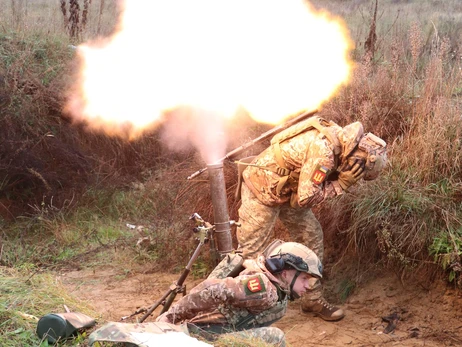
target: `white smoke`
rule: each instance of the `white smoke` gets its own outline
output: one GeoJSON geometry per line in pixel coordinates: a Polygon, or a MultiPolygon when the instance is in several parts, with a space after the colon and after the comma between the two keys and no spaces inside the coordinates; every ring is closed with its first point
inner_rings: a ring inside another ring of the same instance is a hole
{"type": "Polygon", "coordinates": [[[183,150],[192,145],[198,149],[202,157],[207,164],[211,164],[216,162],[225,155],[225,151],[227,140],[224,122],[224,118],[216,112],[208,111],[204,109],[189,107],[182,107],[168,114],[164,124],[162,136],[162,141],[167,144],[170,149],[177,150],[183,150]]]}

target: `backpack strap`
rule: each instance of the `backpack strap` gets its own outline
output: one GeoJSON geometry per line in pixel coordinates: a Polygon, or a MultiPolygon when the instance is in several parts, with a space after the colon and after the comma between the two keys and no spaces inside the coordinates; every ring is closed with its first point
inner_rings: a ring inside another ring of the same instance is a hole
{"type": "MultiPolygon", "coordinates": [[[[280,146],[281,143],[307,131],[315,129],[325,136],[333,146],[334,158],[334,166],[337,168],[342,147],[335,131],[330,127],[332,124],[321,117],[315,116],[308,119],[305,126],[300,131],[285,137],[279,139],[275,137],[272,141],[273,152],[274,152],[276,161],[280,168],[286,170],[284,175],[277,172],[281,177],[276,188],[276,194],[279,196],[283,188],[289,179],[292,178],[298,182],[299,174],[287,168],[285,161],[283,158],[280,146]]],[[[270,170],[275,172],[274,170],[270,170]]]]}
{"type": "Polygon", "coordinates": [[[280,147],[280,143],[281,143],[307,131],[315,129],[325,136],[333,146],[334,158],[335,164],[335,168],[337,168],[339,159],[341,153],[342,147],[339,140],[337,135],[331,126],[334,124],[318,116],[314,116],[306,120],[304,125],[299,131],[289,135],[283,136],[278,137],[277,134],[271,141],[278,165],[284,168],[286,168],[284,159],[283,159],[280,147]]]}
{"type": "Polygon", "coordinates": [[[326,137],[333,146],[334,158],[334,162],[335,170],[338,166],[339,159],[342,149],[342,147],[337,135],[333,128],[331,127],[331,123],[321,118],[321,120],[319,123],[313,122],[313,126],[322,134],[326,137]],[[327,123],[327,125],[320,124],[323,123],[327,123]]]}
{"type": "Polygon", "coordinates": [[[283,188],[287,183],[289,181],[294,182],[298,182],[299,177],[299,173],[289,169],[286,165],[285,161],[283,158],[280,144],[302,133],[315,129],[325,136],[333,146],[334,158],[334,167],[337,168],[342,147],[337,135],[331,126],[335,123],[326,120],[318,116],[313,116],[302,122],[296,124],[280,133],[275,135],[271,140],[271,144],[277,165],[276,167],[263,166],[254,164],[251,163],[255,157],[244,158],[239,161],[235,161],[238,165],[238,184],[235,196],[236,200],[240,200],[240,193],[242,181],[242,171],[248,166],[252,166],[271,171],[279,175],[280,177],[276,190],[276,195],[280,196],[283,188]],[[294,126],[294,130],[290,129],[294,126]],[[251,161],[247,159],[252,158],[251,161]]]}
{"type": "Polygon", "coordinates": [[[276,188],[276,195],[279,196],[283,188],[289,179],[291,178],[297,181],[299,177],[299,173],[296,172],[287,168],[286,164],[282,156],[280,145],[280,142],[275,142],[272,146],[276,161],[279,166],[276,170],[269,170],[277,173],[281,177],[276,188]]]}
{"type": "Polygon", "coordinates": [[[248,156],[250,157],[243,158],[238,161],[234,161],[237,165],[238,173],[238,180],[235,193],[235,200],[238,201],[241,199],[241,190],[243,179],[243,175],[242,177],[243,172],[250,164],[256,157],[257,156],[248,156]]]}
{"type": "Polygon", "coordinates": [[[283,187],[287,182],[289,178],[293,178],[294,180],[298,180],[300,174],[287,168],[279,166],[274,167],[270,166],[266,166],[248,163],[243,160],[240,161],[235,161],[236,164],[238,164],[238,172],[239,176],[238,178],[238,182],[235,194],[235,199],[238,200],[240,199],[241,195],[240,195],[243,178],[242,175],[243,170],[248,166],[251,166],[270,171],[275,173],[281,177],[278,184],[276,188],[276,194],[279,196],[283,187]]]}

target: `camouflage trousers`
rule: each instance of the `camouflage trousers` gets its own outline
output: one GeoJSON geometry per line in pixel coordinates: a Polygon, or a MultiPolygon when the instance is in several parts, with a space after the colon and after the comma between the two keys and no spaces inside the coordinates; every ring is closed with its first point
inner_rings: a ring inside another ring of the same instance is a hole
{"type": "MultiPolygon", "coordinates": [[[[269,245],[274,238],[274,227],[278,217],[290,233],[291,241],[300,243],[308,247],[313,250],[322,262],[323,256],[323,233],[321,225],[314,215],[311,209],[305,208],[295,209],[291,207],[289,203],[276,206],[267,206],[260,202],[247,186],[244,182],[241,189],[241,206],[238,212],[240,225],[237,229],[237,239],[244,258],[252,258],[263,252],[265,248],[269,245]]],[[[321,284],[319,280],[313,278],[312,289],[309,294],[304,295],[307,300],[315,300],[322,296],[321,284]]]]}
{"type": "Polygon", "coordinates": [[[231,331],[231,328],[224,326],[219,327],[217,326],[203,326],[191,324],[188,324],[188,329],[190,333],[199,335],[208,340],[213,341],[220,337],[226,338],[227,337],[234,337],[249,340],[255,339],[262,340],[268,344],[280,347],[286,347],[285,335],[283,331],[276,327],[259,327],[245,330],[235,331],[231,331]]]}
{"type": "Polygon", "coordinates": [[[225,334],[225,336],[234,336],[247,339],[254,339],[254,338],[262,340],[268,344],[280,347],[285,347],[286,345],[284,332],[280,329],[275,327],[262,327],[260,328],[255,328],[232,333],[225,334]]]}

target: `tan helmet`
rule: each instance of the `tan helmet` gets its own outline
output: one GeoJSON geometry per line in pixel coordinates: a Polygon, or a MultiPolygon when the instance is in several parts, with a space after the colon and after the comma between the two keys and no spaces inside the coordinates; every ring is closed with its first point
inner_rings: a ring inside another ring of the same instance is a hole
{"type": "MultiPolygon", "coordinates": [[[[362,151],[367,153],[367,157],[365,165],[365,171],[364,180],[373,180],[377,178],[382,170],[385,166],[387,162],[386,142],[372,133],[366,133],[359,142],[357,151],[362,151]]],[[[352,155],[354,156],[354,152],[352,155]]]]}
{"type": "Polygon", "coordinates": [[[268,270],[274,274],[281,272],[285,269],[292,268],[301,272],[307,273],[317,278],[322,278],[322,263],[314,252],[307,247],[299,243],[293,242],[285,242],[281,240],[275,240],[269,245],[263,253],[266,259],[265,264],[268,270]]]}
{"type": "Polygon", "coordinates": [[[342,152],[341,159],[344,160],[352,153],[357,146],[361,139],[364,135],[364,130],[363,125],[359,122],[354,122],[342,128],[342,130],[339,134],[339,138],[343,148],[342,152]]]}

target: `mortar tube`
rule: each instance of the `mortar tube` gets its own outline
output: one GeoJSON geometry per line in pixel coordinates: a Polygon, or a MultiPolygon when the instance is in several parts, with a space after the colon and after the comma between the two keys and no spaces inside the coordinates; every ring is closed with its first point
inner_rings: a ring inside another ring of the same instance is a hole
{"type": "Polygon", "coordinates": [[[231,232],[231,223],[230,223],[226,189],[224,177],[223,162],[212,164],[207,165],[209,176],[210,188],[214,217],[214,223],[215,227],[214,236],[216,243],[217,249],[221,257],[233,250],[231,232]]]}

